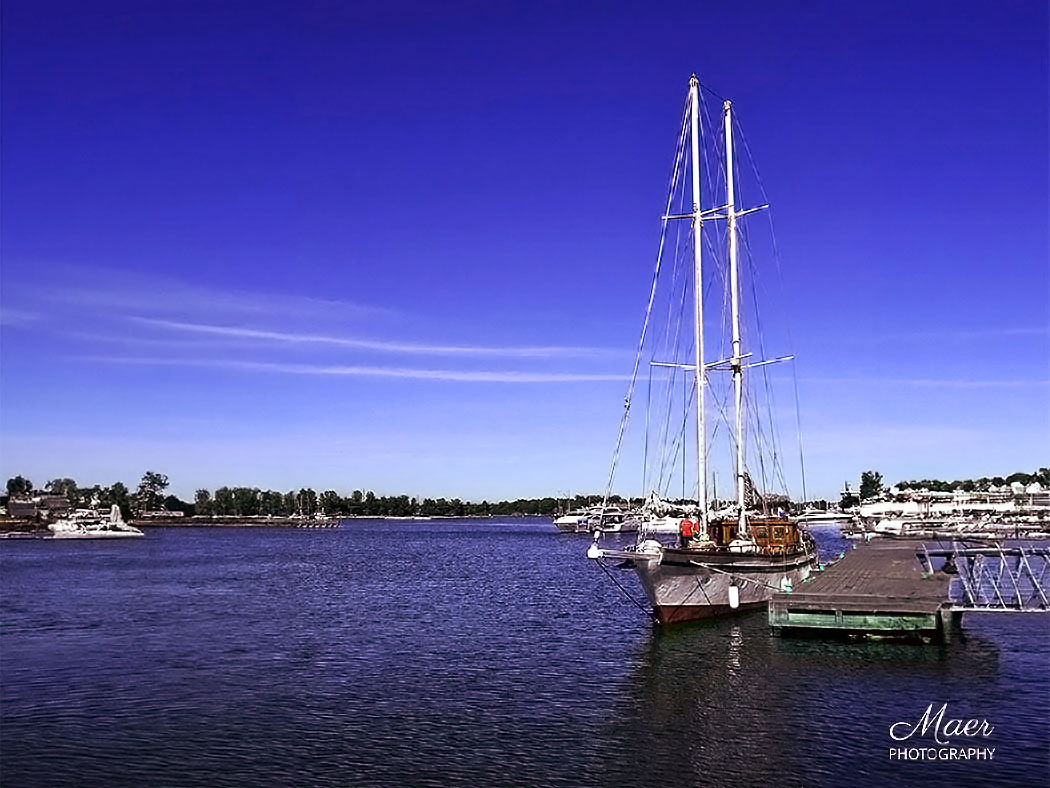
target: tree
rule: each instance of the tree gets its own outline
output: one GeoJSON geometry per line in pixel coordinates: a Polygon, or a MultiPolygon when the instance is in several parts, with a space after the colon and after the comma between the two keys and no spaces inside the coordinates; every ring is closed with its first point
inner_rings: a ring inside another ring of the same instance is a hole
{"type": "Polygon", "coordinates": [[[100,501],[103,505],[108,506],[116,505],[120,508],[123,518],[129,518],[131,514],[130,509],[130,498],[128,489],[122,482],[117,481],[108,488],[104,489],[100,497],[100,501]]]}
{"type": "Polygon", "coordinates": [[[327,490],[321,494],[319,504],[320,514],[325,515],[334,515],[341,514],[345,508],[343,499],[338,493],[332,490],[327,490]]]}
{"type": "Polygon", "coordinates": [[[212,514],[213,508],[213,504],[210,491],[206,489],[198,489],[195,493],[195,514],[200,515],[208,515],[212,514]]]}
{"type": "Polygon", "coordinates": [[[214,496],[214,513],[220,515],[226,516],[235,514],[235,504],[233,491],[227,487],[221,487],[216,490],[214,496]]]}
{"type": "Polygon", "coordinates": [[[151,471],[147,471],[142,478],[138,490],[138,500],[141,511],[151,511],[159,508],[163,491],[168,487],[169,481],[166,475],[151,471]]]}
{"type": "Polygon", "coordinates": [[[88,488],[82,488],[78,491],[78,495],[82,503],[92,508],[96,508],[102,505],[103,497],[105,493],[102,487],[96,484],[88,488]]]}
{"type": "Polygon", "coordinates": [[[255,516],[260,514],[261,491],[257,488],[237,487],[232,490],[234,505],[234,513],[239,516],[255,516]]]}
{"type": "Polygon", "coordinates": [[[261,494],[261,498],[260,505],[262,514],[268,516],[278,516],[284,513],[284,496],[279,492],[271,490],[267,490],[261,494]]]}
{"type": "Polygon", "coordinates": [[[186,515],[190,515],[195,513],[194,505],[184,501],[174,495],[169,495],[163,499],[163,506],[166,511],[171,512],[179,511],[186,515]]]}
{"type": "Polygon", "coordinates": [[[6,486],[7,492],[9,496],[17,496],[29,494],[33,491],[33,485],[31,481],[20,475],[8,479],[6,486]]]}
{"type": "Polygon", "coordinates": [[[881,473],[874,471],[866,471],[861,474],[860,485],[860,499],[864,500],[877,497],[882,491],[883,487],[881,473]]]}
{"type": "Polygon", "coordinates": [[[317,510],[317,493],[311,488],[300,489],[298,496],[298,507],[299,513],[306,517],[310,517],[314,515],[317,510]]]}
{"type": "Polygon", "coordinates": [[[66,498],[73,507],[77,505],[79,492],[77,484],[72,478],[59,478],[48,481],[45,486],[45,490],[54,495],[60,495],[66,498]]]}

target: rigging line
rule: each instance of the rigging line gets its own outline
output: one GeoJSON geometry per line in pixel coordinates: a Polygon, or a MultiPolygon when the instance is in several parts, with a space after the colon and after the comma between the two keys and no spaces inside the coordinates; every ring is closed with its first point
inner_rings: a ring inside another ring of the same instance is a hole
{"type": "MultiPolygon", "coordinates": [[[[635,360],[625,400],[625,407],[620,425],[609,476],[603,501],[603,510],[607,507],[622,446],[623,438],[629,418],[630,405],[637,379],[637,375],[658,283],[666,238],[667,218],[661,221],[661,230],[656,263],[653,280],[635,360]]],[[[664,216],[669,215],[682,158],[684,153],[688,114],[688,102],[683,116],[676,153],[676,157],[673,167],[668,192],[667,203],[664,216]]]]}
{"type": "MultiPolygon", "coordinates": [[[[667,471],[668,485],[670,482],[670,476],[673,472],[677,459],[679,448],[679,443],[683,437],[687,426],[689,405],[694,400],[696,392],[696,383],[694,378],[691,385],[688,398],[684,403],[684,407],[685,413],[683,417],[681,429],[677,431],[674,443],[672,444],[673,454],[667,455],[665,450],[664,460],[661,465],[660,472],[658,478],[658,483],[662,488],[665,471],[667,471]],[[668,468],[668,461],[670,461],[670,465],[668,468]]],[[[669,406],[667,420],[669,425],[670,419],[670,408],[669,406]]]]}
{"type": "MultiPolygon", "coordinates": [[[[767,355],[764,340],[764,335],[761,329],[761,313],[757,294],[759,277],[755,264],[754,253],[751,246],[749,233],[742,227],[741,237],[745,252],[744,256],[746,261],[751,283],[750,292],[754,310],[754,318],[758,347],[762,356],[767,355]]],[[[762,368],[761,374],[767,398],[770,439],[770,449],[773,455],[774,467],[774,477],[777,465],[776,457],[779,453],[779,443],[776,429],[773,420],[773,410],[775,406],[775,396],[769,382],[768,369],[762,368]]],[[[756,401],[755,422],[761,427],[761,416],[757,410],[758,405],[756,401]]],[[[782,469],[780,475],[783,480],[782,469]]],[[[783,481],[786,489],[786,480],[783,481]]]]}
{"type": "MultiPolygon", "coordinates": [[[[797,365],[792,361],[792,376],[795,401],[796,423],[802,486],[803,500],[807,500],[805,469],[797,375],[797,365]]],[[[738,116],[734,112],[734,121],[739,132],[744,149],[760,190],[762,204],[770,204],[761,174],[758,169],[746,138],[740,125],[738,116]]],[[[782,292],[786,292],[783,286],[783,274],[774,225],[772,207],[766,209],[767,219],[769,225],[773,256],[781,286],[782,292]]],[[[797,359],[790,322],[786,326],[790,354],[797,359]]]]}
{"type": "MultiPolygon", "coordinates": [[[[771,478],[767,473],[765,458],[765,453],[758,449],[756,452],[759,469],[759,476],[763,491],[770,491],[773,485],[771,478]]],[[[750,404],[752,413],[756,424],[756,436],[760,442],[762,439],[762,432],[761,419],[755,407],[753,400],[750,404]]],[[[756,494],[759,494],[764,504],[765,500],[765,495],[756,490],[756,494]]],[[[747,399],[751,400],[750,395],[747,399]]]]}
{"type": "MultiPolygon", "coordinates": [[[[670,471],[667,475],[665,483],[662,478],[657,480],[657,484],[656,489],[660,491],[661,496],[665,496],[670,497],[670,487],[673,480],[673,473],[675,468],[678,467],[678,459],[680,451],[684,448],[684,442],[680,442],[676,441],[674,445],[675,450],[673,455],[669,455],[670,465],[670,471]]],[[[685,476],[683,472],[682,496],[685,497],[685,476]]],[[[681,468],[685,469],[685,459],[683,455],[681,468]]]]}
{"type": "MultiPolygon", "coordinates": [[[[683,456],[681,464],[682,499],[684,500],[686,496],[687,478],[687,464],[684,455],[684,442],[683,444],[683,456]]],[[[690,383],[683,379],[683,418],[687,420],[688,410],[686,403],[688,396],[688,391],[690,383]]],[[[668,490],[670,485],[670,480],[668,484],[668,490]]],[[[695,377],[693,383],[695,386],[695,377]]]]}
{"type": "Polygon", "coordinates": [[[642,471],[642,494],[645,495],[645,491],[647,475],[648,454],[649,440],[649,428],[652,397],[652,367],[650,366],[648,372],[648,386],[646,402],[646,414],[642,471]]]}
{"type": "MultiPolygon", "coordinates": [[[[686,250],[681,242],[683,223],[676,223],[675,267],[668,294],[668,303],[672,302],[680,277],[683,284],[678,314],[675,323],[674,347],[672,351],[670,340],[670,332],[672,321],[668,319],[665,326],[665,340],[663,349],[664,357],[678,361],[681,342],[681,328],[683,321],[686,301],[685,274],[686,268],[682,263],[686,250]]],[[[673,393],[679,372],[678,368],[672,368],[672,374],[661,389],[661,402],[672,403],[673,393]]],[[[666,418],[661,420],[660,441],[661,451],[666,455],[667,436],[669,428],[670,408],[668,406],[666,418]]],[[[685,213],[686,196],[683,177],[680,203],[681,213],[685,213]]],[[[657,486],[662,475],[657,477],[657,486]]]]}
{"type": "MultiPolygon", "coordinates": [[[[774,423],[773,414],[776,407],[776,399],[775,392],[770,382],[770,370],[764,366],[760,372],[762,384],[765,392],[769,433],[770,449],[773,460],[773,476],[779,476],[784,486],[784,491],[787,492],[787,484],[779,458],[781,454],[779,433],[774,423]]],[[[755,264],[749,233],[746,226],[741,234],[744,245],[748,268],[752,279],[752,299],[755,305],[755,316],[756,330],[760,352],[765,357],[766,352],[757,295],[758,283],[758,274],[755,264]]],[[[760,421],[761,415],[757,409],[759,404],[755,401],[756,419],[760,421]]]]}
{"type": "MultiPolygon", "coordinates": [[[[697,390],[695,376],[690,382],[688,398],[683,401],[683,416],[678,430],[676,430],[675,439],[672,445],[673,453],[665,456],[665,462],[662,466],[658,481],[660,488],[665,490],[669,489],[671,478],[677,463],[678,453],[682,451],[683,472],[685,467],[685,436],[688,425],[689,405],[694,401],[697,390]],[[667,481],[664,482],[665,470],[667,481]]],[[[688,377],[682,380],[687,381],[688,377]]]]}
{"type": "MultiPolygon", "coordinates": [[[[674,266],[671,282],[668,291],[669,297],[673,295],[680,277],[684,276],[686,268],[682,263],[687,250],[683,245],[682,240],[683,235],[688,235],[688,231],[681,222],[676,222],[674,266]]],[[[679,201],[679,215],[686,214],[687,196],[685,186],[685,178],[681,178],[682,186],[679,201]]],[[[665,343],[670,329],[670,324],[668,320],[667,331],[665,335],[665,343]]]]}
{"type": "Polygon", "coordinates": [[[652,611],[634,598],[627,590],[613,575],[605,565],[603,560],[599,559],[596,562],[602,569],[610,580],[617,586],[627,599],[634,604],[656,623],[660,623],[658,619],[652,611]]]}
{"type": "MultiPolygon", "coordinates": [[[[665,451],[669,428],[673,395],[673,389],[679,370],[673,367],[671,377],[666,389],[667,395],[665,399],[668,403],[667,412],[661,431],[661,447],[665,451]]],[[[676,327],[674,351],[670,357],[677,360],[681,342],[681,327],[684,316],[686,301],[687,288],[683,287],[680,301],[676,327]]],[[[659,479],[663,476],[662,471],[659,479]]]]}
{"type": "Polygon", "coordinates": [[[698,561],[689,560],[690,564],[704,568],[710,571],[715,572],[729,576],[735,582],[740,582],[740,584],[749,583],[757,586],[761,586],[779,592],[784,590],[776,586],[761,582],[745,576],[732,573],[698,561]]]}
{"type": "Polygon", "coordinates": [[[696,582],[697,588],[691,590],[683,599],[683,600],[674,606],[677,610],[682,607],[693,597],[697,589],[699,589],[707,601],[708,606],[712,604],[711,600],[704,589],[699,577],[693,577],[696,582]]]}
{"type": "Polygon", "coordinates": [[[699,82],[699,87],[704,90],[710,93],[717,98],[722,101],[729,100],[724,97],[702,82],[699,82]]]}
{"type": "MultiPolygon", "coordinates": [[[[757,294],[760,278],[755,265],[755,258],[750,239],[749,229],[746,223],[740,228],[740,235],[744,248],[747,261],[747,269],[751,276],[751,293],[755,317],[755,325],[760,353],[765,356],[764,334],[761,329],[762,323],[757,294]]],[[[774,462],[774,476],[778,473],[786,489],[787,485],[778,458],[781,453],[779,435],[773,422],[773,412],[776,400],[774,392],[770,384],[768,370],[762,369],[762,379],[767,399],[771,450],[774,462]]],[[[744,180],[741,176],[739,161],[734,162],[737,181],[744,185],[744,180]]],[[[756,409],[756,420],[761,418],[756,409]]],[[[739,131],[739,121],[734,125],[739,131]]]]}
{"type": "MultiPolygon", "coordinates": [[[[681,293],[677,314],[668,309],[668,315],[674,315],[674,319],[667,319],[666,324],[664,353],[670,353],[670,358],[677,360],[680,356],[682,345],[682,329],[688,293],[693,289],[685,287],[689,279],[686,273],[692,269],[682,262],[687,253],[691,258],[692,238],[687,246],[681,242],[682,237],[692,234],[683,229],[681,222],[677,227],[676,242],[675,272],[667,295],[670,306],[677,292],[681,293]],[[670,348],[670,337],[672,324],[674,328],[674,347],[670,348]]],[[[678,450],[675,443],[673,453],[668,451],[668,436],[670,432],[670,422],[675,396],[676,381],[680,376],[684,385],[689,386],[691,376],[680,375],[679,369],[673,368],[671,377],[662,379],[667,382],[663,388],[661,401],[666,402],[668,406],[661,421],[660,440],[663,457],[656,480],[656,487],[660,489],[668,469],[668,461],[673,469],[678,450]]],[[[682,212],[684,214],[687,197],[683,178],[681,194],[682,212]]]]}

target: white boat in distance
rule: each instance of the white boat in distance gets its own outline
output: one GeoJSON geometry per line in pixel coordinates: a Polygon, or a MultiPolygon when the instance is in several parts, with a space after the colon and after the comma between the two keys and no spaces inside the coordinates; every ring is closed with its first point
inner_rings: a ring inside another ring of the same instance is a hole
{"type": "Polygon", "coordinates": [[[118,506],[114,504],[107,516],[92,509],[80,509],[73,512],[67,517],[56,521],[48,526],[54,539],[91,539],[114,538],[132,538],[145,536],[141,530],[124,522],[118,506]]]}
{"type": "MultiPolygon", "coordinates": [[[[755,391],[744,399],[744,374],[757,379],[749,370],[794,357],[752,360],[753,352],[763,353],[761,339],[746,353],[742,344],[741,279],[752,270],[738,263],[738,219],[764,207],[738,211],[736,204],[737,161],[733,149],[732,103],[723,99],[721,121],[706,123],[718,138],[701,139],[700,83],[695,74],[691,77],[666,207],[657,264],[606,492],[610,495],[644,351],[650,351],[643,477],[650,471],[661,485],[652,487],[654,495],[670,488],[670,468],[681,467],[681,485],[685,487],[689,443],[695,451],[696,515],[680,521],[676,544],[663,544],[651,534],[664,531],[673,523],[667,512],[649,519],[636,544],[626,549],[602,548],[597,533],[587,558],[636,572],[658,622],[668,623],[718,617],[765,605],[775,591],[789,591],[807,578],[818,559],[816,547],[809,534],[758,491],[745,465],[745,422],[751,425],[752,442],[765,445],[775,465],[778,453],[757,410],[755,391]],[[716,512],[707,491],[712,473],[709,442],[720,425],[733,459],[735,503],[716,512]],[[724,309],[721,322],[709,319],[720,334],[707,336],[717,361],[710,362],[705,344],[705,298],[724,309]],[[667,312],[666,329],[648,333],[656,302],[667,312]],[[667,416],[650,417],[654,397],[663,397],[667,416]],[[701,261],[706,249],[716,254],[705,276],[701,261]],[[690,222],[688,233],[668,229],[683,220],[690,222]],[[671,297],[654,300],[663,281],[671,297]],[[718,388],[710,389],[713,377],[731,373],[731,388],[724,377],[715,378],[718,388]],[[702,206],[702,178],[711,204],[702,206]],[[725,230],[703,232],[705,222],[725,230]],[[686,175],[691,176],[691,202],[686,192],[686,175]],[[666,249],[673,260],[661,270],[666,249]],[[663,457],[650,463],[653,452],[663,457]],[[660,434],[651,444],[650,433],[660,434]],[[710,287],[718,279],[723,287],[710,287]]],[[[766,455],[760,453],[754,469],[768,482],[766,455]]],[[[751,263],[752,243],[743,236],[744,254],[751,263]]],[[[757,327],[757,306],[749,315],[757,327]]],[[[771,395],[763,405],[771,415],[771,395]]]]}
{"type": "Polygon", "coordinates": [[[581,533],[588,532],[587,525],[587,520],[591,513],[589,510],[574,510],[556,518],[554,524],[558,531],[564,533],[581,533]]]}
{"type": "Polygon", "coordinates": [[[639,520],[638,516],[617,506],[596,506],[573,511],[554,519],[554,525],[561,533],[624,533],[637,531],[639,526],[639,520]]]}

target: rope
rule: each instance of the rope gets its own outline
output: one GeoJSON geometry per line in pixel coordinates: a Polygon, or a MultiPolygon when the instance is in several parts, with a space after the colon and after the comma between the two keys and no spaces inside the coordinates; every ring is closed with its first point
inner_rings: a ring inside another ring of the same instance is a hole
{"type": "Polygon", "coordinates": [[[615,577],[609,570],[600,558],[596,562],[602,569],[612,582],[617,586],[627,599],[634,604],[656,623],[659,623],[659,620],[653,612],[648,607],[637,601],[615,577]]]}
{"type": "MultiPolygon", "coordinates": [[[[801,424],[800,407],[798,393],[797,366],[796,362],[791,361],[793,389],[795,401],[796,423],[803,501],[808,500],[801,424]]],[[[746,137],[739,123],[737,114],[734,112],[734,121],[750,165],[755,177],[760,191],[762,203],[770,204],[763,180],[756,164],[746,137]]],[[[783,290],[783,271],[774,227],[772,206],[766,211],[768,220],[773,256],[779,280],[783,290]]],[[[786,326],[790,354],[795,356],[793,336],[789,322],[786,326]]]]}
{"type": "Polygon", "coordinates": [[[724,574],[732,578],[735,582],[750,583],[770,589],[778,592],[782,590],[778,587],[774,586],[744,577],[725,571],[704,563],[696,561],[689,561],[690,564],[701,567],[713,572],[724,574]]]}
{"type": "MultiPolygon", "coordinates": [[[[649,324],[663,257],[668,219],[663,219],[661,223],[661,231],[656,264],[650,293],[631,377],[626,395],[624,412],[621,420],[612,463],[603,501],[603,511],[607,506],[613,484],[629,416],[630,407],[637,379],[637,375],[649,324]]],[[[684,154],[688,114],[688,103],[684,115],[677,145],[676,154],[669,185],[665,216],[669,215],[677,182],[680,163],[684,154]]]]}

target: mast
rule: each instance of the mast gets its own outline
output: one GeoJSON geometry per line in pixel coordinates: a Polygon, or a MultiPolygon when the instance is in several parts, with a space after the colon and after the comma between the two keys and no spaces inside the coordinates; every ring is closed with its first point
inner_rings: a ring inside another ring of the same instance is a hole
{"type": "Polygon", "coordinates": [[[733,376],[735,411],[736,475],[737,501],[739,510],[738,517],[737,538],[747,539],[747,523],[745,509],[745,483],[742,384],[742,366],[739,293],[739,274],[738,270],[734,175],[732,132],[731,101],[726,100],[723,106],[726,159],[726,180],[728,233],[732,322],[732,355],[730,364],[733,376]]]}
{"type": "Polygon", "coordinates": [[[700,200],[699,109],[699,82],[695,73],[690,77],[689,92],[691,135],[691,167],[693,204],[692,223],[694,263],[695,331],[695,368],[697,399],[697,451],[699,520],[706,527],[708,519],[706,466],[705,381],[703,330],[702,221],[700,200]]]}

